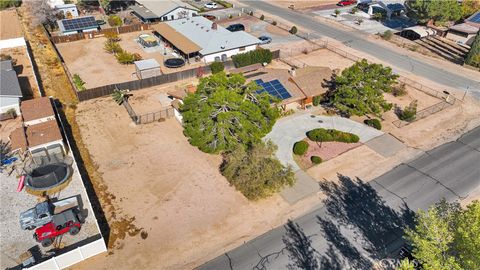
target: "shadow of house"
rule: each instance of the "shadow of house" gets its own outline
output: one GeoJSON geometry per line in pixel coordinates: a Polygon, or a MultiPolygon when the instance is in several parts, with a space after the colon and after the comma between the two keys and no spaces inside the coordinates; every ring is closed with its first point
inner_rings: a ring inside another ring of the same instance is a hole
{"type": "MultiPolygon", "coordinates": [[[[354,179],[338,174],[339,183],[329,182],[324,182],[320,183],[320,187],[325,193],[327,197],[324,202],[328,213],[337,220],[339,224],[354,229],[358,237],[363,240],[363,247],[373,259],[380,259],[385,257],[394,251],[397,247],[396,243],[402,240],[405,228],[413,225],[414,212],[410,210],[406,204],[403,205],[399,212],[396,211],[386,204],[371,185],[358,178],[354,179]]],[[[331,237],[331,241],[342,243],[339,247],[348,253],[355,255],[355,251],[351,249],[343,242],[347,239],[335,238],[333,234],[328,234],[328,232],[336,229],[331,225],[322,220],[320,223],[325,230],[326,237],[331,237]]]]}

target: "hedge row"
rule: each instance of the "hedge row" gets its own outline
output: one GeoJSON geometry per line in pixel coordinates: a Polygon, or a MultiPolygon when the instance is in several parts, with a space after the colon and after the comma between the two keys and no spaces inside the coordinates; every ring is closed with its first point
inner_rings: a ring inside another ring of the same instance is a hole
{"type": "Polygon", "coordinates": [[[248,52],[232,56],[232,61],[233,59],[234,64],[237,68],[247,66],[258,63],[270,63],[272,60],[272,52],[269,50],[260,48],[253,51],[248,52]]]}
{"type": "Polygon", "coordinates": [[[294,154],[299,155],[303,155],[307,152],[309,145],[307,142],[303,141],[299,141],[295,143],[293,149],[294,154]]]}
{"type": "Polygon", "coordinates": [[[329,129],[317,128],[307,132],[307,136],[310,140],[320,142],[327,142],[332,141],[350,143],[356,143],[359,141],[359,137],[357,135],[350,133],[340,131],[333,129],[329,129]]]}
{"type": "Polygon", "coordinates": [[[382,126],[380,121],[377,119],[368,119],[364,120],[364,122],[365,124],[378,130],[381,130],[382,126]]]}

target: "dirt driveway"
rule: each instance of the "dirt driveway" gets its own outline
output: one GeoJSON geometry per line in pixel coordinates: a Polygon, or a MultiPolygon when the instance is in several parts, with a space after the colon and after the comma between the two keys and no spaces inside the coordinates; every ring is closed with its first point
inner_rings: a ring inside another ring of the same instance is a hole
{"type": "MultiPolygon", "coordinates": [[[[256,203],[249,202],[227,182],[218,170],[221,160],[220,156],[206,154],[191,146],[183,135],[181,125],[174,119],[169,119],[164,122],[136,126],[131,122],[124,107],[116,105],[110,97],[79,103],[77,110],[77,116],[82,136],[93,159],[102,175],[104,185],[112,195],[114,210],[102,204],[110,225],[123,217],[135,217],[134,223],[137,228],[142,228],[147,233],[117,241],[110,255],[100,255],[81,264],[75,265],[75,269],[188,269],[217,255],[243,239],[248,239],[281,224],[288,216],[299,214],[318,202],[318,197],[303,201],[291,207],[278,195],[266,200],[256,203]]],[[[152,95],[168,91],[167,87],[132,92],[135,96],[152,95]]],[[[111,234],[120,233],[114,229],[111,234]]]]}

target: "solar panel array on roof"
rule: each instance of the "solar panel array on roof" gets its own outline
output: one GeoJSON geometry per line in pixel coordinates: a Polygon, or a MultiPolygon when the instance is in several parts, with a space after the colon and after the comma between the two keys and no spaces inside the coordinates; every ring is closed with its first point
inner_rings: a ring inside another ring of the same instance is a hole
{"type": "Polygon", "coordinates": [[[468,20],[475,23],[480,23],[480,12],[476,14],[470,19],[468,20]]]}
{"type": "Polygon", "coordinates": [[[99,27],[94,17],[93,16],[89,16],[87,17],[83,17],[71,19],[66,19],[61,21],[64,27],[65,31],[76,31],[86,29],[99,27]]]}
{"type": "Polygon", "coordinates": [[[282,84],[279,80],[275,80],[267,82],[263,82],[262,80],[255,80],[255,82],[263,89],[257,90],[258,95],[259,94],[265,92],[282,100],[286,99],[291,97],[291,95],[282,84]]]}

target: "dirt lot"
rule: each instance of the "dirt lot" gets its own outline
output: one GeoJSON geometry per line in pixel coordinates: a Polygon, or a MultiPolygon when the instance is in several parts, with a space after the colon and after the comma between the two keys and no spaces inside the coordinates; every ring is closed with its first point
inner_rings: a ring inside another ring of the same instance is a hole
{"type": "Polygon", "coordinates": [[[339,2],[338,0],[300,0],[302,1],[294,0],[268,0],[268,2],[282,7],[287,8],[291,5],[295,5],[295,9],[305,9],[319,6],[335,4],[339,2]]]}
{"type": "MultiPolygon", "coordinates": [[[[331,51],[326,49],[322,49],[306,54],[300,54],[296,56],[291,57],[287,57],[286,61],[290,61],[295,64],[301,66],[305,65],[310,66],[317,66],[328,67],[333,70],[338,69],[342,70],[352,65],[354,62],[331,51]]],[[[290,49],[290,50],[294,56],[297,52],[299,47],[297,47],[290,49]]],[[[289,49],[286,49],[284,55],[289,55],[289,49]]]]}
{"type": "Polygon", "coordinates": [[[35,97],[39,97],[40,95],[38,88],[37,82],[35,78],[34,72],[28,53],[26,47],[18,47],[14,48],[1,49],[0,52],[2,54],[8,55],[12,57],[14,69],[16,71],[24,99],[29,99],[35,97]]]}
{"type": "MultiPolygon", "coordinates": [[[[98,87],[104,85],[133,80],[137,79],[134,65],[123,65],[119,64],[114,56],[108,53],[103,50],[104,43],[106,39],[102,37],[90,39],[73,42],[56,44],[56,45],[66,64],[71,74],[79,74],[82,79],[86,82],[86,88],[98,87]]],[[[200,63],[193,63],[177,69],[171,69],[163,66],[163,53],[158,51],[152,52],[147,52],[134,40],[141,34],[152,34],[148,31],[141,31],[137,32],[133,32],[120,35],[121,39],[120,44],[123,49],[132,53],[139,53],[143,59],[147,59],[154,58],[161,66],[162,73],[171,73],[185,69],[189,69],[201,65],[200,63]]]]}
{"type": "MultiPolygon", "coordinates": [[[[87,147],[102,176],[102,183],[113,196],[113,204],[118,211],[114,217],[106,208],[107,218],[110,224],[124,216],[134,217],[136,227],[144,229],[147,233],[144,240],[140,235],[119,240],[111,251],[111,255],[100,255],[82,264],[76,265],[74,269],[190,269],[195,265],[223,249],[227,250],[232,243],[238,244],[241,239],[247,239],[281,224],[289,216],[306,210],[319,199],[305,200],[292,208],[279,195],[257,203],[249,202],[220,175],[218,168],[221,161],[219,156],[206,154],[191,146],[183,135],[181,126],[174,118],[163,122],[136,126],[131,122],[124,107],[116,105],[110,97],[106,97],[78,104],[77,117],[83,140],[87,143],[87,147]]],[[[168,87],[133,91],[134,97],[149,96],[168,91],[168,87]]]]}

